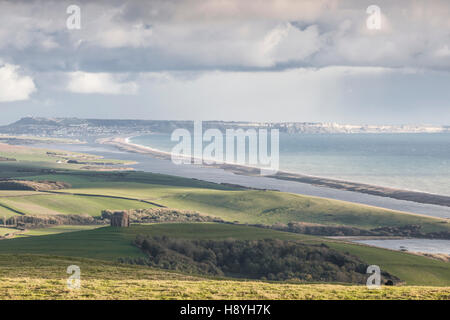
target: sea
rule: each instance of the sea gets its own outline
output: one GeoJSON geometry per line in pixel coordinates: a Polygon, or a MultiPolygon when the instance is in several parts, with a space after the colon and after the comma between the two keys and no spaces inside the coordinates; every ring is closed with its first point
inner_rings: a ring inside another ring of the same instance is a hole
{"type": "MultiPolygon", "coordinates": [[[[294,134],[280,133],[279,146],[280,170],[314,176],[323,177],[368,184],[436,194],[450,196],[450,133],[438,133],[354,134],[294,134]]],[[[129,142],[169,152],[179,142],[171,141],[169,134],[150,134],[131,138],[129,142]]]]}
{"type": "Polygon", "coordinates": [[[385,248],[393,250],[406,251],[426,253],[437,254],[445,254],[450,255],[450,240],[424,239],[416,239],[412,238],[410,239],[390,239],[382,240],[378,239],[374,240],[355,240],[354,242],[385,248]]]}

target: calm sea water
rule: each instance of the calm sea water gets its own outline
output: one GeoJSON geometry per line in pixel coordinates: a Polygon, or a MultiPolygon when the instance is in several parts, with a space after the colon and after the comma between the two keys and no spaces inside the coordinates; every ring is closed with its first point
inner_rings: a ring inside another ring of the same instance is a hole
{"type": "MultiPolygon", "coordinates": [[[[280,133],[280,170],[288,171],[315,176],[326,177],[390,187],[427,192],[444,195],[450,195],[450,133],[428,134],[288,134],[280,133]]],[[[130,142],[170,152],[176,142],[171,142],[169,134],[151,134],[132,138],[130,142]]]]}
{"type": "Polygon", "coordinates": [[[415,252],[432,253],[441,253],[450,255],[450,240],[421,239],[394,239],[390,240],[357,240],[353,242],[355,242],[395,250],[403,250],[415,252]]]}

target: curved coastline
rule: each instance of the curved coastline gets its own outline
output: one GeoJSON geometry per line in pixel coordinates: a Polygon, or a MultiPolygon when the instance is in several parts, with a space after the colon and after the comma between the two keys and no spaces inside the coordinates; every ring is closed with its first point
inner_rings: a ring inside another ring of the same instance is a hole
{"type": "MultiPolygon", "coordinates": [[[[276,173],[267,177],[282,180],[293,181],[323,187],[361,193],[378,196],[426,204],[436,205],[446,207],[450,207],[450,197],[446,196],[416,191],[412,191],[371,185],[340,180],[305,175],[283,171],[279,171],[276,173]]],[[[99,143],[112,145],[124,151],[145,154],[161,159],[171,160],[171,153],[150,147],[129,142],[132,136],[127,137],[119,136],[115,137],[105,138],[98,140],[99,143]]],[[[251,176],[260,176],[260,168],[230,163],[212,164],[203,163],[202,166],[219,168],[225,170],[230,171],[236,174],[251,176]]]]}

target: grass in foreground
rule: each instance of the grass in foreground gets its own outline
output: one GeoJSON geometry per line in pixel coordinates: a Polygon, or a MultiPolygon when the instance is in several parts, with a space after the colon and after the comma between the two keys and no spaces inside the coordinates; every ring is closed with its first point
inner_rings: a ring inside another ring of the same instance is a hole
{"type": "Polygon", "coordinates": [[[292,284],[256,281],[214,280],[190,276],[142,267],[116,264],[97,260],[37,255],[0,255],[0,299],[231,299],[235,300],[246,299],[402,299],[437,299],[446,300],[450,299],[450,287],[416,287],[412,286],[392,287],[384,287],[378,290],[370,290],[363,286],[355,286],[332,284],[292,284]],[[67,288],[66,283],[68,275],[66,271],[68,266],[74,264],[80,266],[81,272],[81,288],[77,290],[71,290],[67,288]]]}
{"type": "Polygon", "coordinates": [[[138,234],[153,236],[160,236],[165,235],[173,238],[222,240],[231,238],[241,240],[273,239],[292,240],[298,240],[304,243],[318,244],[324,243],[341,252],[348,252],[360,258],[363,262],[379,265],[381,269],[398,277],[409,285],[421,285],[450,286],[450,264],[445,262],[407,253],[394,251],[310,236],[253,227],[207,223],[196,223],[188,224],[170,223],[172,224],[133,225],[129,228],[102,227],[97,229],[35,237],[13,239],[0,241],[0,254],[51,254],[64,256],[94,258],[112,261],[126,257],[136,258],[143,257],[143,253],[137,248],[133,246],[132,242],[138,234]]]}

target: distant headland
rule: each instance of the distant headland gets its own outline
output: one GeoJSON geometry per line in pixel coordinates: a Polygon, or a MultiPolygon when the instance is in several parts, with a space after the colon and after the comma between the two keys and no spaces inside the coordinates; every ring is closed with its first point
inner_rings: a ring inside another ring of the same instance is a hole
{"type": "MultiPolygon", "coordinates": [[[[140,120],[118,119],[97,119],[63,118],[25,117],[8,125],[0,126],[0,134],[23,134],[58,137],[83,136],[103,136],[137,134],[154,133],[169,133],[178,128],[189,128],[193,126],[193,121],[183,120],[140,120]]],[[[316,122],[259,122],[237,121],[203,121],[204,129],[213,128],[224,130],[229,128],[256,129],[277,129],[281,132],[290,133],[302,133],[315,134],[338,133],[346,134],[363,133],[437,133],[450,132],[450,125],[441,126],[431,125],[360,125],[316,122]]]]}

